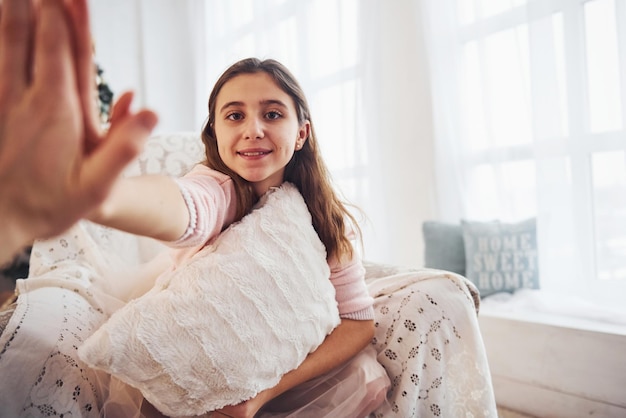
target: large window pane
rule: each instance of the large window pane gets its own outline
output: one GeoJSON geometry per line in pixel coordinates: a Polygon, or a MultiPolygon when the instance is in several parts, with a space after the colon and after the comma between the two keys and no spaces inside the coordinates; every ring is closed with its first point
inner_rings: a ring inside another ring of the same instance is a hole
{"type": "Polygon", "coordinates": [[[536,162],[533,160],[525,160],[523,161],[515,161],[504,164],[501,167],[500,178],[502,190],[501,194],[506,197],[503,201],[503,210],[511,220],[521,219],[536,216],[537,212],[536,197],[536,162]]]}
{"type": "Polygon", "coordinates": [[[361,163],[362,154],[355,152],[357,150],[366,151],[366,144],[356,144],[355,129],[356,122],[355,105],[356,90],[357,86],[355,81],[351,80],[342,84],[338,84],[320,91],[314,96],[312,104],[317,133],[325,160],[331,171],[355,167],[361,163]]]}
{"type": "Polygon", "coordinates": [[[592,163],[594,198],[594,218],[596,234],[597,273],[599,279],[626,279],[626,153],[621,151],[593,153],[592,163]]]}
{"type": "Polygon", "coordinates": [[[486,220],[495,219],[514,221],[535,216],[537,212],[536,198],[537,194],[536,187],[536,169],[535,162],[530,160],[492,164],[485,164],[478,166],[470,172],[469,181],[469,218],[482,219],[486,220]]]}
{"type": "Polygon", "coordinates": [[[463,130],[468,148],[472,150],[480,150],[488,148],[488,137],[487,133],[484,106],[484,98],[482,86],[483,82],[482,78],[480,61],[478,51],[478,44],[475,40],[467,43],[463,48],[463,66],[461,88],[461,101],[463,130]]]}
{"type": "Polygon", "coordinates": [[[608,131],[622,129],[621,111],[619,65],[615,9],[614,0],[596,0],[585,3],[585,25],[586,55],[590,126],[592,132],[608,131]]]}
{"type": "Polygon", "coordinates": [[[557,138],[565,138],[568,134],[568,125],[565,52],[563,18],[563,13],[556,13],[531,23],[530,30],[531,54],[531,77],[534,134],[539,141],[557,138]]]}
{"type": "Polygon", "coordinates": [[[530,97],[528,27],[523,25],[515,28],[499,32],[485,39],[485,55],[486,71],[485,86],[489,100],[489,122],[492,146],[499,147],[527,144],[531,143],[530,97]]]}
{"type": "Polygon", "coordinates": [[[468,190],[467,215],[467,219],[484,220],[490,220],[495,218],[499,218],[499,202],[498,187],[496,173],[496,167],[490,164],[484,164],[475,167],[469,171],[467,181],[468,190]]]}

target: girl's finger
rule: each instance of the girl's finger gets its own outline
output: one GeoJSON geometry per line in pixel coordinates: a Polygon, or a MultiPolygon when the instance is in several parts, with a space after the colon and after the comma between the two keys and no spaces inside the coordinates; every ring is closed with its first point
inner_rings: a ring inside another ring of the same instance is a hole
{"type": "Polygon", "coordinates": [[[77,86],[84,116],[87,140],[96,142],[101,133],[97,96],[96,77],[96,69],[94,61],[94,48],[91,33],[87,0],[70,0],[66,1],[70,26],[72,33],[75,64],[76,68],[77,86]]]}
{"type": "Polygon", "coordinates": [[[118,121],[126,117],[130,110],[130,108],[134,95],[134,93],[130,91],[123,93],[115,102],[113,106],[111,115],[110,120],[111,126],[115,125],[118,121]]]}
{"type": "Polygon", "coordinates": [[[36,89],[45,89],[48,93],[44,96],[52,100],[61,100],[70,96],[74,96],[76,92],[76,82],[71,35],[65,8],[62,0],[42,0],[37,28],[35,35],[33,84],[36,89]]]}
{"type": "Polygon", "coordinates": [[[102,201],[109,192],[110,188],[126,166],[140,153],[146,140],[156,125],[158,120],[157,116],[153,112],[145,110],[127,117],[111,128],[106,138],[85,161],[81,168],[81,184],[79,190],[83,191],[83,196],[90,196],[90,201],[81,202],[87,207],[102,201]]]}

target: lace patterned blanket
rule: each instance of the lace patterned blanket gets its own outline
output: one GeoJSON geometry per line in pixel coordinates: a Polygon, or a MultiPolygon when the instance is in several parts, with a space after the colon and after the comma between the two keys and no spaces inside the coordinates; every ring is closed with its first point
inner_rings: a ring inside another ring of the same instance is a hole
{"type": "Polygon", "coordinates": [[[388,401],[373,414],[376,418],[447,417],[498,417],[488,364],[477,320],[479,293],[473,284],[463,277],[453,273],[429,269],[409,269],[370,263],[366,265],[368,285],[375,302],[376,332],[373,344],[378,353],[378,359],[388,372],[392,385],[387,397],[388,401]]]}

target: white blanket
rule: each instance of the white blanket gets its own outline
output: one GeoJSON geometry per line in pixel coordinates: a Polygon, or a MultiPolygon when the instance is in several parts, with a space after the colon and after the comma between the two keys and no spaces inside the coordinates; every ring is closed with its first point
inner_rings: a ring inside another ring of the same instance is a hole
{"type": "Polygon", "coordinates": [[[312,226],[310,215],[304,201],[295,186],[287,183],[268,193],[261,206],[222,233],[217,240],[175,270],[162,275],[153,289],[117,312],[79,348],[79,357],[88,364],[108,372],[140,390],[146,398],[162,412],[171,416],[197,415],[251,398],[261,391],[277,384],[282,375],[300,364],[309,352],[313,351],[340,321],[324,247],[312,226]]]}

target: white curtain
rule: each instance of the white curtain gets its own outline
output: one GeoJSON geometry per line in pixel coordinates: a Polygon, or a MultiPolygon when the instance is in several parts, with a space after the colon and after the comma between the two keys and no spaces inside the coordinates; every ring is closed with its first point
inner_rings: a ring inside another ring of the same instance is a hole
{"type": "Polygon", "coordinates": [[[578,295],[600,303],[621,306],[626,289],[626,164],[625,141],[626,57],[626,2],[621,0],[425,0],[425,20],[432,77],[437,173],[441,219],[451,220],[466,219],[515,221],[537,216],[541,283],[543,288],[578,295]]]}
{"type": "Polygon", "coordinates": [[[249,56],[278,59],[292,71],[306,92],[323,153],[339,190],[364,212],[364,256],[370,260],[414,266],[422,265],[421,221],[435,216],[432,146],[432,127],[428,78],[420,20],[420,3],[412,0],[395,0],[393,8],[384,0],[91,0],[90,4],[96,44],[96,55],[114,92],[132,88],[138,92],[138,104],[150,106],[159,112],[161,119],[158,130],[164,132],[186,130],[199,131],[206,117],[208,95],[218,76],[233,62],[249,56]]]}

